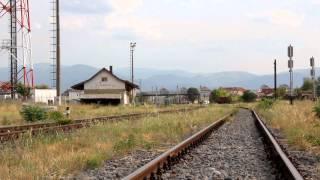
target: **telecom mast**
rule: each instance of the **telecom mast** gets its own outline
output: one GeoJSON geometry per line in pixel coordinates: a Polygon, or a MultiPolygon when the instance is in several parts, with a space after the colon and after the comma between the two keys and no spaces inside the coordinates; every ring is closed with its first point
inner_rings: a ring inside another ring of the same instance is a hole
{"type": "Polygon", "coordinates": [[[10,71],[11,96],[14,100],[18,82],[23,81],[24,86],[34,88],[34,78],[33,63],[31,57],[32,53],[31,48],[31,30],[30,17],[29,0],[0,0],[0,18],[5,16],[7,13],[9,16],[9,26],[10,40],[4,40],[3,44],[0,48],[9,51],[10,71]]]}

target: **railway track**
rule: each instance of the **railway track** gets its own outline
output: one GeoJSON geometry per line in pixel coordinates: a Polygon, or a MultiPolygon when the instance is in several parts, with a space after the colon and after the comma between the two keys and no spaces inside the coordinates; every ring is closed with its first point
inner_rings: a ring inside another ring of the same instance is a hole
{"type": "Polygon", "coordinates": [[[125,119],[137,119],[146,116],[154,116],[160,114],[183,112],[196,110],[202,107],[195,107],[193,108],[185,108],[173,110],[165,110],[157,112],[147,113],[135,113],[123,115],[107,116],[91,118],[86,119],[74,120],[69,124],[64,125],[57,123],[41,123],[24,125],[14,126],[8,126],[0,127],[0,143],[7,142],[5,141],[15,140],[26,134],[33,136],[39,134],[51,133],[60,132],[69,132],[78,129],[91,126],[92,125],[100,122],[104,122],[117,121],[125,119]]]}
{"type": "Polygon", "coordinates": [[[207,127],[159,156],[155,159],[146,164],[124,178],[125,180],[150,179],[268,179],[291,179],[302,180],[303,178],[279,145],[268,129],[255,112],[247,109],[240,109],[236,116],[230,121],[225,117],[207,127]]]}

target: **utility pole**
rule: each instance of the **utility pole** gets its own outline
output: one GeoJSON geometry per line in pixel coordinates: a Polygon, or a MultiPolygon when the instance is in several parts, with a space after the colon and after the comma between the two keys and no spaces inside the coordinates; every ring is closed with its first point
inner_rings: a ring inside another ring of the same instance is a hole
{"type": "Polygon", "coordinates": [[[130,61],[131,71],[130,69],[131,82],[134,83],[134,52],[136,45],[136,43],[135,42],[131,42],[130,45],[130,56],[131,56],[130,61]]]}
{"type": "MultiPolygon", "coordinates": [[[[131,81],[133,85],[134,83],[134,52],[136,45],[136,43],[135,42],[131,42],[130,45],[130,63],[131,67],[130,69],[131,81]]],[[[134,104],[134,90],[132,90],[132,101],[134,104]]]]}
{"type": "Polygon", "coordinates": [[[311,57],[310,60],[311,71],[310,72],[312,78],[313,86],[313,100],[315,101],[317,100],[316,89],[315,74],[315,62],[314,57],[311,57]]]}
{"type": "Polygon", "coordinates": [[[59,2],[61,0],[56,0],[56,33],[56,62],[56,87],[58,102],[59,105],[61,105],[61,91],[60,93],[61,87],[60,88],[61,83],[60,80],[61,76],[60,67],[61,66],[60,59],[60,28],[60,24],[59,7],[60,9],[59,2]]]}
{"type": "Polygon", "coordinates": [[[292,61],[293,53],[293,47],[290,45],[288,48],[288,58],[289,56],[288,66],[290,74],[290,104],[293,105],[293,59],[292,61]]]}
{"type": "Polygon", "coordinates": [[[275,58],[274,63],[274,98],[277,99],[277,61],[275,58]]]}

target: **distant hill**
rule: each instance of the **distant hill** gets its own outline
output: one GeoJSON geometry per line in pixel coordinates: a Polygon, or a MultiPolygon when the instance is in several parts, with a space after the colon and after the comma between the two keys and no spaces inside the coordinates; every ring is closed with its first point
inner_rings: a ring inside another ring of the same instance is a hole
{"type": "MultiPolygon", "coordinates": [[[[258,89],[263,83],[273,87],[273,75],[257,75],[245,72],[235,71],[212,73],[207,74],[203,73],[197,74],[185,71],[177,70],[163,70],[143,68],[135,68],[135,78],[137,84],[142,84],[142,90],[149,90],[156,87],[160,88],[164,87],[168,89],[175,90],[177,86],[182,87],[191,87],[189,86],[199,87],[200,85],[209,87],[210,88],[214,88],[222,86],[241,86],[250,89],[258,89]]],[[[62,89],[64,90],[68,88],[72,85],[87,79],[97,72],[99,69],[91,66],[83,65],[74,65],[72,66],[62,66],[62,89]]],[[[35,76],[37,84],[46,84],[51,85],[51,68],[50,64],[35,64],[35,76]]],[[[309,70],[305,69],[302,69],[294,71],[294,86],[301,86],[304,77],[309,77],[309,70]]],[[[129,68],[120,68],[114,67],[114,73],[120,77],[125,79],[129,79],[129,68]]],[[[278,84],[288,84],[289,74],[288,72],[278,73],[278,84]]],[[[9,75],[8,68],[0,68],[0,81],[8,80],[9,75]]],[[[320,69],[317,69],[318,72],[320,69]]]]}

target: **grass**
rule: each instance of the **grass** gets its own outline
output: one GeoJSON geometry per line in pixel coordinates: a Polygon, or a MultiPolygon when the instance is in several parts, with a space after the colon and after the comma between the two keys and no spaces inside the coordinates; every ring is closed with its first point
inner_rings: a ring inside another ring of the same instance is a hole
{"type": "Polygon", "coordinates": [[[294,147],[301,150],[309,150],[314,152],[320,155],[320,119],[316,117],[315,113],[313,110],[315,103],[310,101],[296,101],[292,107],[289,103],[284,101],[279,101],[274,104],[272,108],[268,109],[258,109],[259,114],[263,116],[266,122],[272,127],[281,131],[288,140],[289,144],[294,147]]]}
{"type": "MultiPolygon", "coordinates": [[[[92,105],[74,104],[69,106],[71,110],[70,119],[79,119],[95,117],[102,116],[116,115],[132,113],[149,112],[156,112],[160,110],[181,108],[185,107],[189,107],[191,105],[175,105],[160,107],[155,106],[151,105],[131,106],[106,106],[92,105]]],[[[20,112],[22,105],[20,102],[0,102],[0,125],[15,125],[28,124],[23,119],[20,114],[20,112]]],[[[63,113],[65,110],[66,106],[60,106],[59,111],[63,113]]],[[[49,120],[45,120],[48,122],[49,120]]]]}
{"type": "Polygon", "coordinates": [[[9,102],[11,101],[5,102],[1,102],[0,100],[0,125],[5,125],[18,124],[22,124],[23,122],[22,118],[19,112],[21,108],[22,105],[20,103],[14,102],[9,102]]]}
{"type": "Polygon", "coordinates": [[[176,113],[159,115],[156,117],[145,117],[141,119],[133,121],[122,121],[111,123],[99,124],[89,128],[79,130],[71,134],[61,134],[42,136],[32,138],[27,136],[13,143],[5,144],[0,147],[0,179],[42,179],[48,178],[59,179],[59,177],[85,169],[99,167],[106,160],[114,157],[121,156],[136,149],[156,149],[160,147],[164,144],[175,144],[181,141],[188,136],[233,110],[230,106],[212,106],[192,112],[184,113],[176,113]]]}

